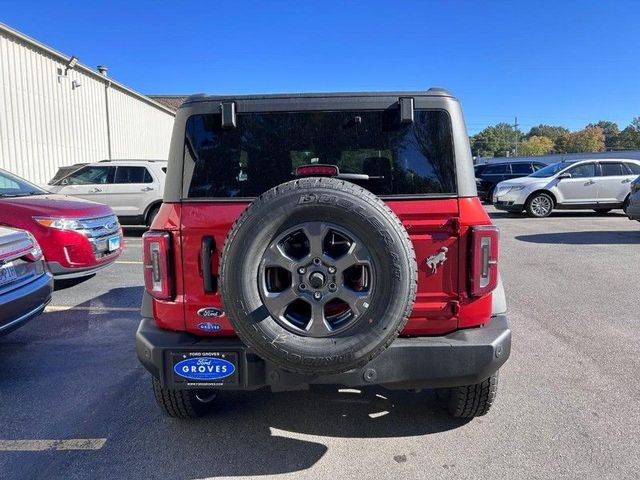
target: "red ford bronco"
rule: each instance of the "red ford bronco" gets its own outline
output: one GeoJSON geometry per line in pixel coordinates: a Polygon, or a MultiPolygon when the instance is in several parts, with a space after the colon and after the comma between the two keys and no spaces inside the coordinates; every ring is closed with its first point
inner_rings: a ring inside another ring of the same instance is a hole
{"type": "Polygon", "coordinates": [[[498,269],[498,234],[477,196],[468,138],[459,102],[443,88],[422,92],[274,95],[229,97],[191,96],[177,112],[170,150],[163,205],[144,241],[145,293],[136,341],[138,358],[152,376],[156,401],[167,415],[183,418],[200,416],[208,410],[218,389],[253,390],[268,387],[275,391],[309,388],[313,383],[354,387],[377,385],[392,389],[436,389],[451,415],[461,418],[486,414],[495,399],[499,369],[510,355],[511,334],[498,269]]]}

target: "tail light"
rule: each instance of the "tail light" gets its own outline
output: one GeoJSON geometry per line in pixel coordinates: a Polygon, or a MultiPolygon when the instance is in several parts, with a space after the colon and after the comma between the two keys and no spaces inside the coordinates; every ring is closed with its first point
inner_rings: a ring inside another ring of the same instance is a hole
{"type": "Polygon", "coordinates": [[[36,262],[41,260],[43,256],[42,250],[34,236],[29,232],[27,232],[29,236],[32,243],[32,247],[28,253],[23,257],[28,261],[32,262],[36,262]]]}
{"type": "Polygon", "coordinates": [[[498,246],[499,232],[497,227],[493,226],[476,226],[471,229],[472,254],[471,265],[470,294],[475,297],[483,296],[494,290],[497,285],[498,279],[498,246]]]}
{"type": "Polygon", "coordinates": [[[339,170],[337,166],[331,165],[318,164],[316,165],[305,165],[297,167],[296,172],[296,176],[300,177],[311,176],[339,176],[339,170]]]}
{"type": "Polygon", "coordinates": [[[143,234],[143,244],[144,252],[143,256],[144,270],[145,288],[150,295],[157,299],[170,299],[173,295],[173,275],[170,256],[171,252],[171,236],[169,232],[150,231],[143,234]]]}

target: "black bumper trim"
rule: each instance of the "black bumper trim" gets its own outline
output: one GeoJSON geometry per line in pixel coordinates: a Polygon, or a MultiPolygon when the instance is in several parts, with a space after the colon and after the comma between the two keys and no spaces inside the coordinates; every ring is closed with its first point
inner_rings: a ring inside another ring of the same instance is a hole
{"type": "Polygon", "coordinates": [[[507,205],[506,202],[494,202],[494,206],[496,209],[505,211],[513,213],[519,213],[523,211],[524,211],[525,207],[523,204],[515,204],[507,205]]]}
{"type": "Polygon", "coordinates": [[[443,336],[402,338],[396,339],[389,348],[364,367],[339,374],[318,376],[296,374],[284,371],[266,362],[256,355],[237,338],[198,337],[184,332],[173,332],[158,328],[152,318],[143,318],[136,334],[136,347],[139,360],[154,377],[158,378],[163,386],[176,388],[168,359],[171,352],[200,351],[239,352],[240,384],[220,387],[235,390],[253,390],[268,386],[275,390],[292,390],[305,388],[311,384],[325,384],[355,387],[370,385],[380,385],[390,389],[435,388],[475,384],[487,378],[497,371],[509,358],[511,346],[511,329],[506,315],[497,315],[484,327],[459,330],[443,336]]]}
{"type": "Polygon", "coordinates": [[[46,264],[53,275],[55,280],[61,280],[72,279],[92,275],[112,265],[118,257],[116,256],[108,262],[100,264],[96,266],[75,268],[64,267],[58,262],[53,261],[46,264]]]}

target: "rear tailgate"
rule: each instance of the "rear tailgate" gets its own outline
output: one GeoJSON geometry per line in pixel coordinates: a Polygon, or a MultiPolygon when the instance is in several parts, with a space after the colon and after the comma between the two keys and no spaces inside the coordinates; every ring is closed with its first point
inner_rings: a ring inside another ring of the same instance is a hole
{"type": "MultiPolygon", "coordinates": [[[[420,335],[439,334],[457,329],[459,257],[458,224],[458,199],[440,200],[400,200],[387,202],[391,209],[399,216],[408,232],[414,246],[418,263],[418,285],[416,303],[408,324],[403,332],[404,335],[420,335]],[[427,259],[442,252],[443,247],[447,248],[445,261],[437,266],[435,273],[427,265],[427,259]]],[[[219,258],[228,230],[249,203],[243,202],[194,202],[182,204],[181,233],[183,272],[188,272],[189,280],[184,279],[184,297],[186,330],[200,334],[234,335],[234,331],[224,314],[217,277],[219,258]],[[210,256],[210,273],[203,269],[203,256],[210,256]],[[206,275],[211,275],[207,283],[206,275]]]]}
{"type": "Polygon", "coordinates": [[[459,302],[459,286],[458,282],[459,272],[458,203],[457,199],[444,199],[442,200],[400,200],[387,202],[390,207],[398,216],[407,230],[414,246],[418,267],[418,287],[415,305],[407,325],[403,331],[402,335],[420,335],[439,334],[457,329],[457,314],[459,302]],[[441,253],[445,254],[433,260],[446,259],[443,263],[439,261],[434,274],[426,260],[441,253]]]}

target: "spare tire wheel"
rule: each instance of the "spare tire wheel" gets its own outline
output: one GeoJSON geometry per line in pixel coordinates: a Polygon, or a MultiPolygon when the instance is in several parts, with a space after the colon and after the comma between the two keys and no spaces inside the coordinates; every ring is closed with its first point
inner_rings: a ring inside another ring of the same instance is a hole
{"type": "Polygon", "coordinates": [[[220,279],[224,308],[239,337],[261,357],[287,371],[308,374],[335,374],[364,365],[383,351],[398,335],[406,323],[415,299],[417,282],[417,267],[413,247],[406,231],[397,216],[374,194],[349,182],[330,178],[304,178],[281,184],[260,196],[242,213],[229,232],[222,253],[220,279]]]}

